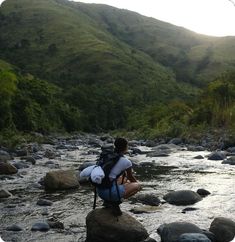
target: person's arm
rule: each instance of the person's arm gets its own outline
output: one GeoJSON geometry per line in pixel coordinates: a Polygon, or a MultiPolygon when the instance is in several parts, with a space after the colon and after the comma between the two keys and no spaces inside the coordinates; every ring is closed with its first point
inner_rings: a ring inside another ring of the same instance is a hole
{"type": "Polygon", "coordinates": [[[130,167],[126,169],[126,171],[127,179],[131,182],[137,182],[137,179],[133,176],[132,167],[130,167]]]}

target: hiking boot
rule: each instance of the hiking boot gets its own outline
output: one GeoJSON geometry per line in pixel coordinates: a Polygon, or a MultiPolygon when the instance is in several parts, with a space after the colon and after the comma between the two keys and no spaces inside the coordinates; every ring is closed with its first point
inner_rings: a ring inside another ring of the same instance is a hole
{"type": "Polygon", "coordinates": [[[112,202],[108,201],[105,201],[105,199],[102,205],[103,207],[107,208],[111,208],[113,206],[112,202]]]}
{"type": "Polygon", "coordinates": [[[121,201],[113,202],[115,201],[105,201],[105,199],[102,205],[103,206],[106,208],[109,208],[110,209],[112,214],[115,216],[121,216],[122,214],[122,212],[119,205],[121,204],[121,201]]]}

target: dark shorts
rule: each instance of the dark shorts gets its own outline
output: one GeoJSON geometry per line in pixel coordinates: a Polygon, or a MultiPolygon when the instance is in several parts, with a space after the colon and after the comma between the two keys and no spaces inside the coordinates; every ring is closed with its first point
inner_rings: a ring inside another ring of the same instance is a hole
{"type": "Polygon", "coordinates": [[[125,189],[124,185],[120,185],[116,186],[116,185],[114,182],[111,188],[111,192],[110,194],[110,189],[97,188],[97,192],[100,198],[106,201],[119,201],[121,197],[122,198],[124,197],[125,189]],[[119,190],[117,192],[117,188],[119,190]],[[119,194],[118,196],[118,192],[119,191],[119,194]],[[120,198],[119,196],[120,195],[120,198]]]}

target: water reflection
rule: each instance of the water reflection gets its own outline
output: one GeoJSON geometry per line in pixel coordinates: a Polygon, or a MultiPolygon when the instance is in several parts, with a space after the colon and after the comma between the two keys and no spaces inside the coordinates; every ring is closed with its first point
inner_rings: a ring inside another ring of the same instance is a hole
{"type": "MultiPolygon", "coordinates": [[[[160,242],[156,230],[160,224],[178,221],[185,221],[194,223],[203,229],[208,229],[213,219],[218,216],[222,216],[234,219],[235,215],[235,167],[221,164],[221,161],[212,161],[205,159],[194,159],[195,156],[200,155],[206,158],[207,152],[191,152],[183,150],[174,152],[167,157],[157,157],[151,158],[144,155],[138,155],[134,158],[139,162],[142,162],[140,166],[135,167],[135,172],[143,187],[143,192],[156,194],[161,200],[166,193],[170,191],[186,189],[195,191],[200,188],[204,188],[212,193],[196,204],[189,206],[195,209],[184,212],[182,211],[188,206],[176,206],[165,203],[158,209],[154,210],[150,213],[136,214],[131,214],[141,221],[153,238],[160,242]]],[[[85,241],[85,217],[92,208],[93,198],[93,192],[91,187],[87,186],[82,186],[81,188],[53,193],[49,193],[39,189],[35,185],[51,168],[44,165],[47,160],[41,159],[36,165],[24,170],[26,174],[21,177],[16,176],[14,180],[2,180],[2,186],[13,193],[15,197],[0,201],[0,233],[2,238],[6,241],[42,241],[47,242],[51,241],[72,242],[78,241],[81,242],[85,241]],[[65,229],[61,230],[57,229],[53,229],[46,233],[35,232],[31,232],[31,227],[34,222],[39,220],[44,221],[51,217],[53,217],[64,223],[65,229]],[[53,206],[47,207],[48,215],[42,215],[43,208],[36,205],[39,198],[43,198],[53,201],[53,206]],[[23,231],[17,233],[4,230],[6,226],[11,225],[17,223],[23,228],[23,231]]],[[[86,160],[96,160],[95,152],[88,152],[89,148],[81,146],[79,150],[71,151],[61,151],[62,156],[52,161],[58,164],[59,169],[66,169],[72,167],[77,168],[80,164],[86,160]]],[[[123,210],[129,213],[132,208],[139,205],[125,201],[121,206],[123,210]]],[[[101,206],[101,201],[98,199],[97,205],[101,206]]]]}

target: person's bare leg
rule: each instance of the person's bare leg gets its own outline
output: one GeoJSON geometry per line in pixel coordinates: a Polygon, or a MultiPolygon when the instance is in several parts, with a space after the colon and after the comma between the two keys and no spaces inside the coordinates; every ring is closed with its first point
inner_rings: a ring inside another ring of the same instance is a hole
{"type": "Polygon", "coordinates": [[[139,183],[137,182],[131,182],[133,183],[128,183],[124,184],[125,190],[124,199],[125,197],[125,199],[130,197],[137,193],[139,190],[140,192],[141,187],[139,183]]]}

